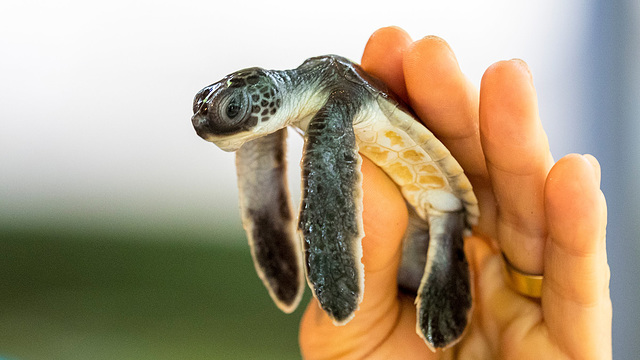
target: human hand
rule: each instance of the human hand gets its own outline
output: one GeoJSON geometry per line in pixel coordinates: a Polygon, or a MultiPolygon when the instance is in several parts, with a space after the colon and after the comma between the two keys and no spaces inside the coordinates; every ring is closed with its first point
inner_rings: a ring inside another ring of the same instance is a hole
{"type": "Polygon", "coordinates": [[[593,156],[568,155],[554,164],[545,133],[539,120],[536,94],[527,65],[519,60],[502,61],[491,66],[484,74],[479,92],[463,75],[449,46],[439,38],[429,37],[413,42],[403,30],[392,27],[377,30],[367,43],[362,60],[362,67],[385,82],[412,107],[428,128],[444,143],[466,171],[479,201],[481,216],[473,235],[465,240],[465,251],[473,271],[474,312],[466,333],[453,348],[432,353],[416,333],[416,310],[412,298],[398,292],[396,278],[401,252],[401,240],[408,221],[405,203],[395,184],[378,168],[363,157],[364,232],[362,261],[365,267],[365,289],[364,298],[354,318],[344,326],[335,326],[314,300],[309,303],[301,323],[300,346],[304,357],[310,359],[364,358],[379,359],[503,358],[508,359],[611,359],[611,325],[612,313],[605,239],[606,203],[600,188],[600,167],[593,156]],[[531,299],[511,290],[502,276],[502,252],[516,268],[528,273],[544,274],[541,299],[531,299]]]}

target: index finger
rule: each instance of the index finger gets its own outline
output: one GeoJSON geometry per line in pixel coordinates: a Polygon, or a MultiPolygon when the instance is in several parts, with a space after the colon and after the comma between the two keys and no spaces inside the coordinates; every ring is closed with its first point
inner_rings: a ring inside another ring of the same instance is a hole
{"type": "Polygon", "coordinates": [[[365,47],[362,58],[361,64],[364,70],[383,81],[393,92],[399,96],[406,102],[408,101],[402,64],[405,51],[411,45],[412,41],[410,37],[405,31],[398,27],[386,27],[378,30],[370,37],[365,47]]]}

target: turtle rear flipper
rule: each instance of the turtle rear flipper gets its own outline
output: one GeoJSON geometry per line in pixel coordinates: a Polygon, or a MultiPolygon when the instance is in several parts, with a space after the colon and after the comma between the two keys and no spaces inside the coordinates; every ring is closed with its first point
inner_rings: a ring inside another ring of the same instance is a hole
{"type": "Polygon", "coordinates": [[[409,219],[402,243],[402,255],[397,277],[398,285],[401,290],[412,296],[416,296],[422,280],[426,264],[429,241],[429,224],[424,220],[419,217],[412,206],[408,204],[407,208],[409,212],[409,219]]]}
{"type": "Polygon", "coordinates": [[[430,235],[426,266],[416,300],[417,308],[417,332],[423,338],[432,349],[448,347],[455,344],[461,337],[469,320],[472,305],[469,266],[463,249],[463,233],[465,229],[465,211],[447,212],[433,212],[429,215],[430,235]]]}
{"type": "Polygon", "coordinates": [[[305,252],[307,276],[310,286],[324,311],[338,324],[343,324],[350,320],[362,299],[364,283],[364,268],[361,262],[362,252],[361,240],[363,236],[362,221],[361,159],[359,155],[352,124],[353,118],[357,112],[357,102],[349,98],[349,94],[343,91],[335,91],[329,97],[324,107],[312,118],[306,131],[304,153],[302,164],[303,193],[299,221],[299,229],[303,242],[305,252]]]}
{"type": "Polygon", "coordinates": [[[285,145],[286,135],[286,127],[276,132],[245,143],[237,152],[236,160],[242,221],[248,237],[255,268],[277,306],[286,313],[290,313],[297,307],[304,289],[304,280],[300,247],[295,231],[294,219],[292,213],[286,179],[285,145]]]}

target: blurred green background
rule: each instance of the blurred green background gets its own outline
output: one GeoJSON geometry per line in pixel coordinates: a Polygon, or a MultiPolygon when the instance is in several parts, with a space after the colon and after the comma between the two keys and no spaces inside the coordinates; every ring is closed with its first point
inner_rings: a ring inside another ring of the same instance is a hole
{"type": "MultiPolygon", "coordinates": [[[[212,240],[209,234],[195,234],[188,229],[136,230],[103,229],[83,230],[71,227],[42,226],[37,224],[17,226],[3,225],[1,229],[0,255],[0,358],[22,359],[296,359],[300,357],[297,342],[297,330],[301,309],[291,315],[282,314],[273,304],[255,273],[247,246],[226,246],[212,240]],[[175,240],[190,238],[190,244],[175,240]]],[[[245,242],[243,233],[236,230],[218,236],[238,237],[239,243],[245,242]]]]}

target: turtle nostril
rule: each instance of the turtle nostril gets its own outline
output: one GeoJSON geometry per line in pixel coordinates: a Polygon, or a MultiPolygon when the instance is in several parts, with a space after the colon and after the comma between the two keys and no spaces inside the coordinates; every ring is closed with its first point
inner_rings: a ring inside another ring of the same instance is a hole
{"type": "Polygon", "coordinates": [[[205,121],[203,117],[199,114],[197,114],[192,117],[192,123],[193,127],[197,130],[202,127],[202,124],[206,122],[205,121]]]}

